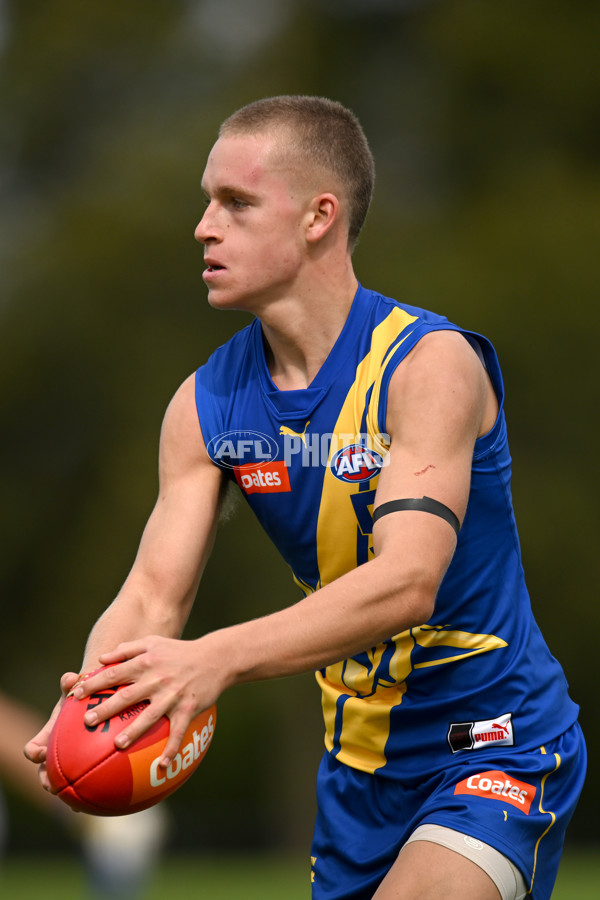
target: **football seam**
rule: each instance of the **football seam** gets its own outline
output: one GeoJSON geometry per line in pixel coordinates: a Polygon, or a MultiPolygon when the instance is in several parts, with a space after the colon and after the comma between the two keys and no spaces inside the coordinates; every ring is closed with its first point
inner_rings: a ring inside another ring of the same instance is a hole
{"type": "Polygon", "coordinates": [[[60,727],[57,731],[54,752],[56,764],[65,780],[70,787],[75,787],[77,781],[91,773],[96,769],[109,761],[116,755],[122,753],[126,755],[129,748],[120,749],[115,746],[106,756],[92,764],[90,767],[78,773],[75,782],[67,775],[64,768],[61,764],[58,754],[58,748],[60,733],[60,727]]]}
{"type": "Polygon", "coordinates": [[[100,760],[93,763],[90,767],[85,769],[78,773],[74,780],[66,774],[64,768],[61,764],[58,753],[58,740],[55,747],[55,757],[56,763],[61,773],[70,787],[75,787],[78,781],[109,761],[117,754],[126,752],[115,747],[105,756],[100,760]]]}
{"type": "Polygon", "coordinates": [[[108,812],[114,811],[115,807],[105,806],[95,801],[91,801],[81,793],[76,784],[69,783],[69,784],[59,792],[59,795],[69,788],[74,793],[81,804],[89,808],[91,813],[91,807],[93,806],[95,810],[100,810],[108,812]]]}
{"type": "MultiPolygon", "coordinates": [[[[59,756],[59,745],[61,736],[66,737],[63,730],[64,723],[60,723],[55,736],[55,743],[53,749],[53,758],[57,769],[63,779],[64,785],[56,792],[59,796],[64,792],[70,789],[82,805],[90,807],[90,813],[95,810],[97,814],[126,814],[119,813],[114,805],[108,805],[86,796],[82,789],[81,782],[101,767],[110,767],[111,762],[121,754],[127,758],[130,764],[129,755],[130,748],[120,749],[114,745],[102,758],[90,763],[73,777],[68,776],[59,756]]],[[[175,784],[165,786],[148,797],[132,804],[133,795],[129,798],[129,802],[125,801],[128,811],[134,811],[130,806],[143,809],[163,799],[187,781],[196,770],[209,747],[205,751],[196,765],[190,767],[190,771],[185,774],[181,779],[177,779],[175,784]],[[150,796],[154,797],[152,802],[148,803],[150,796]]],[[[167,739],[156,736],[158,740],[154,746],[163,742],[163,750],[167,739]]],[[[110,781],[114,781],[114,777],[110,776],[110,781]]]]}
{"type": "MultiPolygon", "coordinates": [[[[55,741],[53,748],[53,756],[56,767],[67,785],[71,784],[61,764],[58,752],[58,741],[55,741]]],[[[63,788],[59,789],[62,790],[63,788]]]]}

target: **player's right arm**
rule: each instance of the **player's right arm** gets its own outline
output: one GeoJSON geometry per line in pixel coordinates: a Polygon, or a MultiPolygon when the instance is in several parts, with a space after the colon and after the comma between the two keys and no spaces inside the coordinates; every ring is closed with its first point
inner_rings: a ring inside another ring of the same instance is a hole
{"type": "MultiPolygon", "coordinates": [[[[195,382],[193,374],[182,385],[174,396],[166,412],[161,433],[159,460],[159,495],[144,531],[133,567],[118,595],[97,621],[88,637],[81,672],[89,672],[100,666],[99,657],[122,642],[153,635],[176,639],[180,636],[195,598],[202,572],[212,549],[224,485],[222,472],[209,460],[196,413],[194,390],[195,382]]],[[[25,747],[26,756],[36,764],[44,764],[49,735],[65,695],[77,681],[76,673],[66,673],[61,680],[62,697],[44,728],[25,747]]],[[[46,783],[42,768],[42,782],[46,783]]]]}

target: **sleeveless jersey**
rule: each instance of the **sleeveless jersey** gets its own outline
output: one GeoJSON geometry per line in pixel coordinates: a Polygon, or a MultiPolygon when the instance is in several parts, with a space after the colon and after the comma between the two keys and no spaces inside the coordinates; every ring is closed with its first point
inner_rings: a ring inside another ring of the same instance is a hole
{"type": "Polygon", "coordinates": [[[379,472],[390,442],[385,433],[387,389],[394,370],[422,337],[435,330],[459,330],[476,349],[492,380],[501,408],[493,430],[477,440],[473,456],[470,498],[454,557],[440,587],[433,616],[426,624],[395,635],[378,645],[316,673],[322,694],[327,750],[345,764],[367,772],[383,771],[394,778],[443,767],[454,754],[485,752],[498,746],[531,749],[562,733],[577,717],[578,707],[569,699],[564,672],[550,653],[535,622],[525,583],[510,490],[510,460],[503,406],[503,384],[496,354],[488,339],[459,328],[440,315],[405,305],[359,286],[343,330],[312,384],[305,390],[280,391],[269,376],[259,319],[217,349],[196,375],[196,402],[201,429],[211,459],[233,479],[292,571],[297,583],[307,595],[372,558],[372,513],[379,472]]]}

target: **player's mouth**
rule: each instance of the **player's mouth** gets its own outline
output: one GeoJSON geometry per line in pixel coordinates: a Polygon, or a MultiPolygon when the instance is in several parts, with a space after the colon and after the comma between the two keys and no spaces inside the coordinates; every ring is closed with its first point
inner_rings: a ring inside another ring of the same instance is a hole
{"type": "Polygon", "coordinates": [[[219,277],[220,273],[225,272],[225,267],[210,258],[206,258],[204,260],[206,267],[203,273],[203,278],[205,282],[211,282],[219,277]]]}

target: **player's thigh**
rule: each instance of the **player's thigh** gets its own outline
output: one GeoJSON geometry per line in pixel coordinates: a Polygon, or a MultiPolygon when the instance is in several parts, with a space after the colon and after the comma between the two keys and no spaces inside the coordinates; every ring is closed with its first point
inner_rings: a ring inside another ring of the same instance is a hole
{"type": "Polygon", "coordinates": [[[446,847],[422,840],[405,844],[396,861],[374,895],[373,900],[500,900],[501,896],[495,884],[482,868],[467,858],[446,847]]]}

